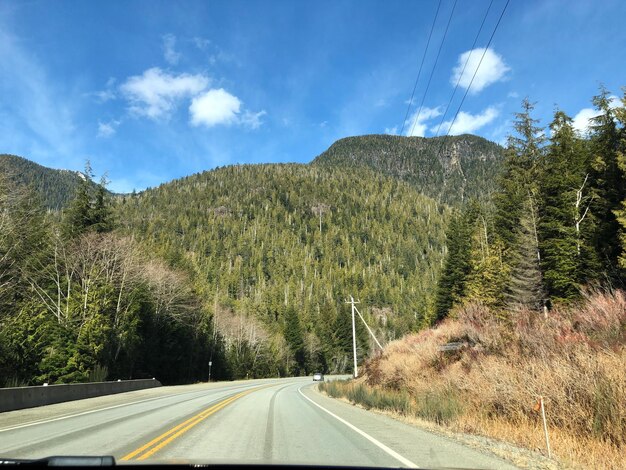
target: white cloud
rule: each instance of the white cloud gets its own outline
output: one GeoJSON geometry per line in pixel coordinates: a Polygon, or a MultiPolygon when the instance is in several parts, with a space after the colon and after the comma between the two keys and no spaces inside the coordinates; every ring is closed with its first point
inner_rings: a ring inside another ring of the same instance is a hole
{"type": "Polygon", "coordinates": [[[107,81],[105,89],[103,90],[91,93],[88,93],[88,95],[95,96],[98,102],[103,103],[112,100],[116,98],[116,94],[114,88],[115,83],[117,79],[110,77],[107,81]]]}
{"type": "Polygon", "coordinates": [[[385,128],[384,133],[390,135],[398,135],[398,128],[399,127],[395,126],[391,128],[385,128]]]}
{"type": "Polygon", "coordinates": [[[438,107],[434,108],[423,107],[421,110],[416,111],[407,123],[406,130],[406,136],[418,136],[422,137],[424,136],[428,126],[424,122],[441,115],[442,113],[438,107]],[[418,111],[420,112],[418,117],[418,111]]]}
{"type": "Polygon", "coordinates": [[[221,88],[210,90],[194,98],[189,108],[192,125],[197,126],[203,125],[209,127],[221,124],[230,124],[237,121],[237,115],[240,111],[241,105],[241,101],[235,96],[221,88]]]}
{"type": "Polygon", "coordinates": [[[175,50],[176,42],[176,37],[172,34],[167,34],[163,36],[163,46],[164,58],[168,64],[172,65],[176,65],[180,59],[181,54],[175,50]]]}
{"type": "Polygon", "coordinates": [[[239,124],[254,129],[258,129],[262,124],[261,118],[267,114],[266,111],[254,112],[247,110],[242,111],[242,102],[235,96],[221,88],[219,89],[212,89],[195,97],[192,101],[189,110],[191,117],[190,121],[192,125],[211,127],[222,124],[222,125],[239,124]]]}
{"type": "Polygon", "coordinates": [[[207,39],[200,37],[194,37],[193,40],[195,45],[198,49],[203,50],[207,49],[211,44],[211,41],[207,39]]]}
{"type": "Polygon", "coordinates": [[[97,98],[100,103],[103,103],[113,99],[115,99],[116,95],[115,94],[112,90],[102,90],[100,91],[94,92],[93,95],[97,98]]]}
{"type": "MultiPolygon", "coordinates": [[[[256,113],[246,110],[242,116],[241,115],[240,123],[253,129],[258,129],[262,123],[261,118],[267,114],[265,110],[256,113]]],[[[326,121],[323,122],[326,123],[326,121]]]]}
{"type": "Polygon", "coordinates": [[[121,123],[118,121],[114,120],[107,123],[99,122],[98,125],[98,132],[97,137],[102,138],[106,138],[110,137],[116,133],[117,126],[121,123]]]}
{"type": "MultiPolygon", "coordinates": [[[[254,112],[243,109],[242,103],[240,99],[222,88],[218,89],[207,89],[211,79],[203,75],[194,75],[186,74],[172,75],[156,67],[147,70],[141,75],[129,77],[120,87],[121,92],[128,100],[130,104],[129,108],[132,113],[154,119],[167,118],[174,110],[181,100],[192,99],[189,107],[190,125],[211,127],[219,125],[239,124],[257,130],[262,124],[262,117],[266,115],[266,111],[254,112]]],[[[103,127],[99,127],[99,136],[105,137],[112,135],[115,130],[115,126],[110,130],[105,123],[103,127]]]]}
{"type": "Polygon", "coordinates": [[[488,86],[496,82],[504,79],[506,74],[510,69],[504,62],[501,56],[492,50],[494,49],[477,48],[472,50],[464,52],[459,56],[457,64],[453,69],[450,81],[455,86],[458,80],[460,86],[467,89],[471,85],[470,93],[474,94],[479,92],[488,86]],[[477,76],[471,82],[475,72],[477,76]],[[469,59],[469,60],[464,70],[465,62],[469,59]],[[481,58],[484,52],[484,57],[481,62],[481,58]],[[479,63],[480,67],[476,73],[479,63]]]}
{"type": "Polygon", "coordinates": [[[98,122],[98,132],[97,136],[105,138],[109,137],[115,133],[116,131],[114,127],[111,124],[98,122]]]}
{"type": "MultiPolygon", "coordinates": [[[[499,110],[491,105],[481,113],[473,115],[469,113],[461,111],[458,115],[449,133],[451,135],[456,135],[468,133],[472,133],[494,120],[499,114],[499,110]]],[[[445,132],[449,128],[452,121],[446,121],[442,124],[442,128],[445,132]]],[[[436,131],[436,127],[430,130],[432,131],[436,131]]]]}
{"type": "MultiPolygon", "coordinates": [[[[599,111],[593,108],[583,108],[574,116],[572,125],[576,130],[582,134],[586,134],[589,130],[590,120],[596,117],[601,114],[599,111]]],[[[610,96],[610,108],[617,108],[620,104],[620,99],[616,96],[610,96]]]]}
{"type": "Polygon", "coordinates": [[[580,110],[573,119],[573,123],[572,124],[575,129],[584,135],[588,131],[588,127],[590,124],[590,119],[591,119],[599,115],[599,113],[596,109],[590,108],[585,108],[580,110]]]}
{"type": "Polygon", "coordinates": [[[155,119],[167,116],[173,110],[180,99],[195,96],[206,88],[210,82],[209,78],[203,75],[192,75],[184,73],[179,75],[171,75],[157,67],[146,70],[142,75],[129,77],[120,87],[122,92],[130,102],[130,109],[133,113],[155,119]]]}

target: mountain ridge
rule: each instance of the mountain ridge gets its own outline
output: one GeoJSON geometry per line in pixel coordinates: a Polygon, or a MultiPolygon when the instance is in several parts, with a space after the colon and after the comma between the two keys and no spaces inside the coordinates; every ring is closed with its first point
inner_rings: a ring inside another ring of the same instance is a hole
{"type": "Polygon", "coordinates": [[[379,134],[348,137],[336,141],[324,152],[312,160],[311,164],[344,167],[366,166],[387,175],[401,179],[417,187],[425,194],[442,202],[455,205],[463,202],[469,198],[485,199],[495,188],[493,175],[499,173],[504,155],[504,148],[497,144],[481,137],[469,134],[457,136],[431,137],[409,137],[379,134]]]}
{"type": "Polygon", "coordinates": [[[40,198],[42,205],[48,209],[58,210],[64,208],[74,196],[75,191],[81,181],[86,178],[85,173],[64,169],[55,169],[41,165],[24,157],[10,154],[0,154],[0,172],[8,177],[9,181],[19,186],[32,186],[40,198]]]}
{"type": "MultiPolygon", "coordinates": [[[[337,140],[326,150],[305,165],[341,168],[367,167],[376,172],[408,182],[426,195],[446,204],[458,205],[469,198],[485,199],[494,189],[493,175],[499,172],[504,150],[501,146],[484,138],[469,134],[454,136],[430,138],[373,134],[347,137],[337,140]]],[[[0,170],[8,174],[13,181],[20,184],[33,185],[41,197],[45,207],[58,210],[66,206],[72,197],[80,178],[85,176],[80,172],[46,167],[20,156],[0,153],[0,170]]],[[[161,183],[166,184],[174,180],[161,183]]]]}

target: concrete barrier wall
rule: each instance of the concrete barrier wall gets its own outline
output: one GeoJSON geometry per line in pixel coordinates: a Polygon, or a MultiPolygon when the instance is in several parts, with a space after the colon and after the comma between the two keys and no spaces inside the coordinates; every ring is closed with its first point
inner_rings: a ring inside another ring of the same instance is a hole
{"type": "Polygon", "coordinates": [[[0,412],[8,411],[88,398],[156,387],[160,387],[161,383],[154,379],[141,379],[137,380],[130,380],[110,382],[103,382],[41,386],[6,388],[0,388],[0,412]]]}

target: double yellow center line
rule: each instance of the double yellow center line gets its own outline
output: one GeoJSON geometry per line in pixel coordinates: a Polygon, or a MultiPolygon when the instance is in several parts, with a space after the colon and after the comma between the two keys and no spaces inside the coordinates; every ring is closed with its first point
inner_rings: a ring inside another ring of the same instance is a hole
{"type": "Polygon", "coordinates": [[[265,388],[272,385],[266,385],[247,390],[234,395],[215,404],[174,427],[137,449],[122,457],[122,461],[134,459],[140,461],[146,459],[182,435],[205,419],[231,403],[244,396],[262,388],[265,388]]]}

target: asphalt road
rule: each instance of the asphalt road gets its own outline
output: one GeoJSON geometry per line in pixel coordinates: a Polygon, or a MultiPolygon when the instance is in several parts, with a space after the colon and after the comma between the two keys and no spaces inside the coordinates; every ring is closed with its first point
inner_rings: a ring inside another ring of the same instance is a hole
{"type": "Polygon", "coordinates": [[[373,413],[321,395],[310,378],[259,380],[158,388],[10,412],[0,413],[0,458],[39,458],[52,455],[113,455],[120,464],[133,461],[164,462],[182,461],[224,463],[292,463],[336,465],[437,468],[443,467],[496,469],[515,468],[499,459],[379,414],[373,413]]]}

